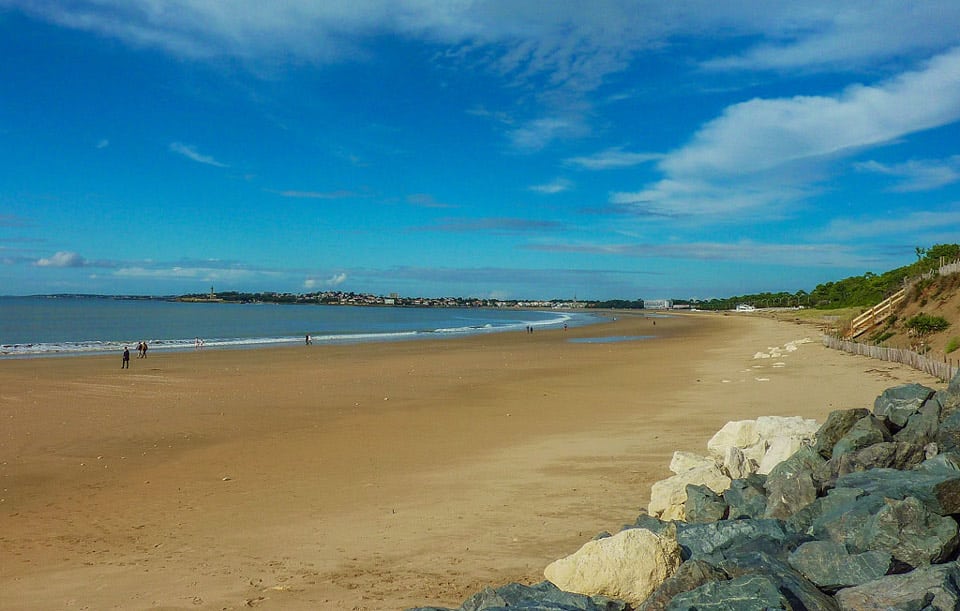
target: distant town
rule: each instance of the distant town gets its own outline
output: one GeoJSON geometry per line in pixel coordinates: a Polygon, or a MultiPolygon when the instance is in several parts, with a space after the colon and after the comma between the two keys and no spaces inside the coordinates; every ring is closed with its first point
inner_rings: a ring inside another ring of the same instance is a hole
{"type": "Polygon", "coordinates": [[[211,288],[211,292],[204,294],[189,294],[175,297],[176,301],[193,302],[243,303],[310,304],[353,306],[432,307],[455,308],[526,308],[549,309],[610,308],[621,308],[644,309],[644,300],[582,301],[576,299],[568,300],[511,300],[480,298],[448,297],[404,297],[394,293],[386,296],[373,294],[338,291],[327,291],[307,293],[267,292],[250,293],[231,291],[217,293],[211,288]]]}

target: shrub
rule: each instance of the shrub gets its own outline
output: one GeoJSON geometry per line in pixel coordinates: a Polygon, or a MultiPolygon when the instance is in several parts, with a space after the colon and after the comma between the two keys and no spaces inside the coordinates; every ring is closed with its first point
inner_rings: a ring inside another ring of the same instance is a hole
{"type": "Polygon", "coordinates": [[[942,331],[948,328],[950,325],[949,321],[939,316],[932,316],[921,312],[906,321],[905,326],[921,336],[942,331]]]}

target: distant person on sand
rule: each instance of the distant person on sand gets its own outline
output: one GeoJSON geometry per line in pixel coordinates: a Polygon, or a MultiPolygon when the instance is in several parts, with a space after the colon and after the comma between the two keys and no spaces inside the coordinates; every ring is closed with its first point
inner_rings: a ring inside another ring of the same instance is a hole
{"type": "Polygon", "coordinates": [[[123,352],[122,359],[122,368],[129,368],[130,354],[128,347],[125,347],[123,352]]]}

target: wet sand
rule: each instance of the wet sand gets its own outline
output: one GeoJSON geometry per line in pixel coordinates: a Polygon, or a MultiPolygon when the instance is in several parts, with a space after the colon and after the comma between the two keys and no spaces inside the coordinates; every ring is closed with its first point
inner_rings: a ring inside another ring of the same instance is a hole
{"type": "Polygon", "coordinates": [[[486,585],[541,581],[543,568],[603,530],[616,531],[647,505],[650,484],[664,477],[673,450],[705,451],[706,440],[727,421],[767,415],[800,415],[821,420],[833,409],[867,407],[885,387],[916,381],[941,389],[939,381],[901,366],[831,351],[820,345],[817,328],[752,316],[692,315],[653,319],[621,314],[615,322],[563,331],[487,335],[454,340],[250,350],[153,353],[120,370],[120,355],[0,361],[0,609],[400,609],[421,605],[455,606],[486,585]],[[754,358],[803,337],[813,341],[775,358],[754,358]],[[651,336],[644,340],[573,343],[570,339],[651,336]]]}

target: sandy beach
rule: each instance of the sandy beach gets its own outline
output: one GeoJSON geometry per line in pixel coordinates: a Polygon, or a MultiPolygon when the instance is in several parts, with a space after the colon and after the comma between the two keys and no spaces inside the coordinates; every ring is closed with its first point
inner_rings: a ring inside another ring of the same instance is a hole
{"type": "Polygon", "coordinates": [[[120,355],[0,361],[0,609],[307,609],[392,610],[421,605],[455,606],[486,585],[541,581],[543,568],[603,530],[616,531],[647,505],[650,484],[666,476],[673,450],[704,451],[707,439],[727,421],[767,415],[800,415],[821,420],[833,409],[868,407],[883,389],[910,381],[942,389],[941,382],[901,366],[832,351],[820,345],[818,328],[754,316],[691,314],[655,319],[619,314],[616,321],[567,331],[498,334],[443,341],[151,354],[121,371],[120,355]],[[652,336],[644,340],[576,343],[571,339],[652,336]],[[809,337],[789,352],[785,345],[809,337]]]}

